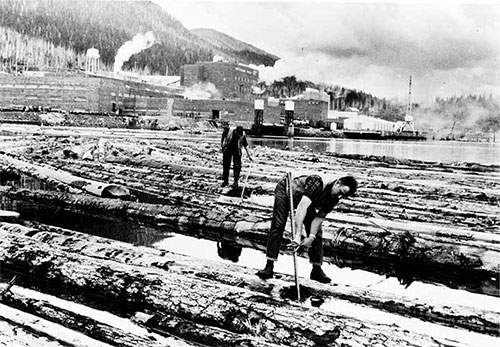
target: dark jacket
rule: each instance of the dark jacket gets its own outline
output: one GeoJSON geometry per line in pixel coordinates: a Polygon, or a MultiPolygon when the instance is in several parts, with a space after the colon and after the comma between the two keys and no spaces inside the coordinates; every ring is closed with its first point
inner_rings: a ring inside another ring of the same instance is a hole
{"type": "Polygon", "coordinates": [[[223,132],[221,138],[221,147],[223,152],[224,152],[229,149],[230,145],[232,141],[234,136],[238,137],[237,142],[237,149],[238,155],[242,156],[242,147],[247,147],[248,145],[245,132],[243,131],[241,132],[241,136],[239,136],[236,130],[236,128],[226,128],[223,132]]]}

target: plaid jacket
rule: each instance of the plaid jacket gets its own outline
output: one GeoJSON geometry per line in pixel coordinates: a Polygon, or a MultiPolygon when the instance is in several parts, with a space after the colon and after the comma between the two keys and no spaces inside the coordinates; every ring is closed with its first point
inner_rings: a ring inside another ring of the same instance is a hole
{"type": "Polygon", "coordinates": [[[312,201],[311,208],[314,208],[317,212],[317,217],[324,217],[331,212],[338,202],[338,198],[331,196],[331,189],[333,182],[328,183],[325,187],[322,177],[321,176],[312,174],[314,175],[301,176],[294,178],[292,187],[293,191],[294,207],[298,205],[303,196],[307,196],[312,201]]]}

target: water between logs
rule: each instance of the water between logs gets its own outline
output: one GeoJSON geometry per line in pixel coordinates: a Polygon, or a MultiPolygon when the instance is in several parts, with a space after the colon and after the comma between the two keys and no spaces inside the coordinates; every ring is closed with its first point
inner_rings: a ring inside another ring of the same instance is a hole
{"type": "MultiPolygon", "coordinates": [[[[145,245],[195,257],[226,262],[233,262],[246,267],[257,269],[262,267],[265,261],[265,257],[262,251],[239,246],[198,239],[174,233],[169,231],[162,233],[129,223],[118,223],[66,211],[55,211],[47,207],[6,199],[2,199],[0,208],[15,210],[21,213],[21,218],[81,231],[91,234],[113,238],[139,245],[145,245]]],[[[500,156],[500,143],[448,143],[438,142],[416,143],[353,141],[334,139],[303,140],[295,139],[270,139],[252,139],[251,144],[280,148],[289,148],[306,146],[316,151],[333,151],[340,153],[385,155],[420,160],[441,160],[452,158],[457,161],[476,162],[483,164],[497,164],[500,156]]],[[[477,294],[461,290],[456,290],[440,285],[415,281],[409,284],[403,283],[395,277],[388,277],[362,270],[353,270],[347,267],[340,267],[336,264],[326,263],[323,270],[332,278],[334,284],[346,284],[416,297],[437,299],[441,297],[458,302],[465,302],[476,307],[500,306],[500,298],[477,294]]],[[[359,317],[381,323],[396,324],[404,328],[428,331],[436,336],[467,343],[473,346],[494,346],[499,340],[489,336],[427,323],[363,307],[340,300],[327,299],[320,308],[348,316],[359,317]]],[[[0,185],[15,185],[19,187],[52,190],[51,186],[26,176],[14,179],[0,175],[0,185]]],[[[282,255],[276,264],[275,271],[282,273],[293,275],[293,261],[290,256],[282,255]]],[[[298,258],[299,277],[309,276],[310,266],[306,259],[298,258]]],[[[152,197],[142,196],[139,200],[151,202],[152,197]]],[[[304,305],[311,305],[311,300],[307,300],[304,305]]]]}

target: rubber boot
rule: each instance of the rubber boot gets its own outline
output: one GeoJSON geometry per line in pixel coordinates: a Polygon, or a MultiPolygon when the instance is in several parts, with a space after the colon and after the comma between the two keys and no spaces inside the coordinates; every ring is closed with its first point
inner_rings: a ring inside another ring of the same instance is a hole
{"type": "Polygon", "coordinates": [[[260,278],[265,280],[273,277],[274,275],[273,266],[274,268],[274,262],[270,260],[268,260],[264,269],[257,272],[257,276],[261,277],[260,278]]]}
{"type": "Polygon", "coordinates": [[[238,182],[239,182],[239,178],[240,174],[235,172],[234,177],[234,182],[232,186],[232,188],[236,188],[235,189],[239,187],[238,182]]]}
{"type": "Polygon", "coordinates": [[[329,283],[331,282],[331,278],[328,277],[323,271],[319,265],[313,265],[313,267],[310,275],[310,279],[313,280],[317,281],[321,283],[329,283]]]}

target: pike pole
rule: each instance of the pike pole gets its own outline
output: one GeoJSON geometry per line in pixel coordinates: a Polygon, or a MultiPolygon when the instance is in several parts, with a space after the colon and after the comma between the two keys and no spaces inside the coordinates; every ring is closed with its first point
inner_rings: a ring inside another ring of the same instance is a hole
{"type": "MultiPolygon", "coordinates": [[[[289,192],[290,200],[290,209],[291,229],[292,237],[294,240],[296,231],[295,230],[294,206],[293,201],[292,177],[292,172],[287,172],[287,184],[289,192]]],[[[298,248],[294,247],[293,250],[293,257],[294,269],[295,283],[297,291],[297,299],[300,303],[300,287],[298,274],[297,255],[296,253],[298,248]]]]}
{"type": "Polygon", "coordinates": [[[241,199],[240,203],[243,203],[245,188],[246,190],[248,179],[250,174],[253,170],[253,162],[251,162],[250,167],[247,173],[245,178],[244,183],[241,194],[241,199]]]}

